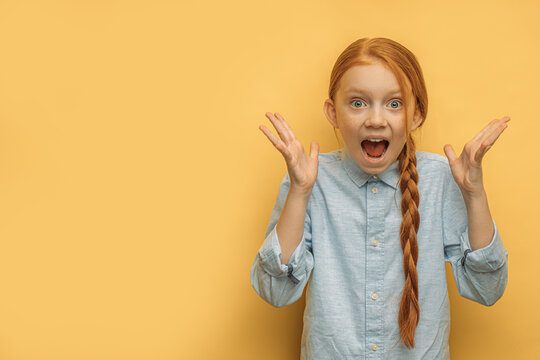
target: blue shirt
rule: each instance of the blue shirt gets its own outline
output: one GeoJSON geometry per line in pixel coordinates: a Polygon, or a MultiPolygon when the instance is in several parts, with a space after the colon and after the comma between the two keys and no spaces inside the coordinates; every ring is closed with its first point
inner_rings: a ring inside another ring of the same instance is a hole
{"type": "Polygon", "coordinates": [[[281,250],[276,231],[276,225],[287,196],[290,183],[288,172],[282,179],[263,242],[252,265],[250,275],[251,284],[260,297],[275,307],[287,306],[300,298],[307,284],[306,304],[303,316],[304,324],[301,342],[301,359],[323,360],[336,359],[427,359],[449,359],[450,312],[446,278],[445,262],[450,262],[458,291],[461,296],[486,306],[493,305],[503,294],[507,281],[507,263],[508,251],[504,248],[500,234],[494,221],[495,232],[489,246],[471,251],[468,236],[468,219],[466,206],[460,190],[453,178],[446,156],[416,150],[417,161],[420,223],[417,238],[419,250],[417,263],[420,317],[415,334],[415,348],[408,349],[399,338],[398,312],[404,283],[403,256],[399,235],[401,220],[401,193],[398,182],[399,172],[397,160],[378,176],[364,171],[349,154],[347,148],[319,154],[318,175],[307,206],[302,240],[292,254],[288,264],[281,264],[281,250]]]}

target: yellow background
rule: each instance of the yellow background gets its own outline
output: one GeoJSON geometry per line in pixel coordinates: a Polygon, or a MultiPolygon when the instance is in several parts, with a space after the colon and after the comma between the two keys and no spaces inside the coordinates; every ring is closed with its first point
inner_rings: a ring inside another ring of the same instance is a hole
{"type": "Polygon", "coordinates": [[[278,310],[265,303],[250,286],[249,270],[263,238],[280,181],[286,170],[284,159],[258,128],[261,123],[275,131],[263,113],[280,111],[308,150],[311,140],[319,141],[321,153],[340,147],[322,110],[332,66],[341,50],[360,37],[390,37],[416,53],[424,71],[429,97],[428,117],[418,136],[418,149],[443,154],[443,145],[450,142],[459,154],[464,144],[493,119],[508,115],[513,119],[484,160],[484,179],[492,213],[509,253],[509,280],[504,296],[491,308],[460,297],[447,264],[452,320],[450,344],[452,359],[539,359],[540,354],[538,325],[540,321],[538,207],[540,203],[539,164],[540,3],[536,1],[270,1],[0,1],[0,360],[124,359],[299,359],[304,299],[278,310]]]}

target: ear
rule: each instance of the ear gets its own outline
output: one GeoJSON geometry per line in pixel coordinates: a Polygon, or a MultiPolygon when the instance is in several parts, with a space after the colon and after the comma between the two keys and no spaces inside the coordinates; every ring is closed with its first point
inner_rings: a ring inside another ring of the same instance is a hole
{"type": "Polygon", "coordinates": [[[413,123],[411,129],[411,131],[416,129],[422,123],[423,119],[423,118],[419,112],[420,111],[416,110],[413,119],[413,123]]]}
{"type": "Polygon", "coordinates": [[[326,99],[323,105],[323,110],[327,119],[331,124],[334,128],[339,128],[334,102],[330,99],[326,99]]]}

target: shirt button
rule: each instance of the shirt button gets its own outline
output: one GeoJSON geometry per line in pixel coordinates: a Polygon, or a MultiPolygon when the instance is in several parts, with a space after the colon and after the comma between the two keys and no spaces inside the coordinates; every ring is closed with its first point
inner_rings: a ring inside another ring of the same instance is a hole
{"type": "Polygon", "coordinates": [[[372,243],[373,246],[377,246],[378,244],[378,240],[374,239],[373,238],[372,243]]]}
{"type": "Polygon", "coordinates": [[[371,296],[372,299],[376,300],[378,297],[379,296],[375,293],[372,293],[371,296]]]}
{"type": "Polygon", "coordinates": [[[371,346],[373,350],[377,350],[378,349],[378,345],[376,344],[374,344],[371,346]]]}
{"type": "Polygon", "coordinates": [[[374,193],[377,193],[378,189],[375,187],[374,187],[370,190],[374,193]]]}
{"type": "Polygon", "coordinates": [[[378,179],[378,176],[377,175],[373,175],[373,179],[378,179]]]}

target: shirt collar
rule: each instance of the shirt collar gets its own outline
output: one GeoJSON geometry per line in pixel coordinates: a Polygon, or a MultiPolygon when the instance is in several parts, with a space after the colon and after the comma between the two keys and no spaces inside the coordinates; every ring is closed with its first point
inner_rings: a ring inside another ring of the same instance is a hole
{"type": "Polygon", "coordinates": [[[343,164],[346,171],[351,179],[360,187],[364,185],[367,180],[375,175],[384,182],[389,185],[395,189],[397,188],[397,183],[399,179],[399,164],[397,159],[383,172],[379,174],[375,174],[369,173],[363,170],[350,155],[345,146],[341,151],[343,160],[343,164]]]}

